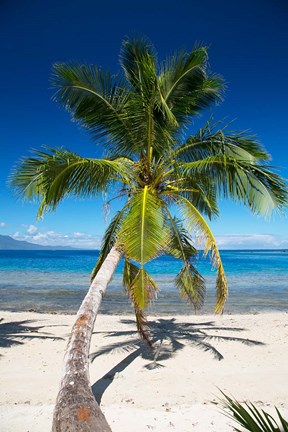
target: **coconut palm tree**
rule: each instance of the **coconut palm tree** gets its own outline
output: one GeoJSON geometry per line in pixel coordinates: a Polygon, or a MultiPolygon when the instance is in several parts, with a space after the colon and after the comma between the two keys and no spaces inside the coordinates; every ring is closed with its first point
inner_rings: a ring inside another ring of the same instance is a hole
{"type": "Polygon", "coordinates": [[[197,310],[204,304],[205,282],[195,267],[196,245],[191,233],[204,245],[204,255],[210,254],[217,271],[215,311],[221,314],[228,294],[227,282],[216,242],[206,220],[218,215],[217,200],[222,196],[245,203],[254,213],[267,215],[275,208],[282,208],[287,200],[284,182],[268,165],[269,155],[254,139],[243,132],[230,132],[209,120],[197,133],[189,134],[189,126],[193,117],[206,107],[221,100],[224,87],[223,79],[217,75],[209,74],[207,68],[207,48],[198,45],[190,52],[180,52],[159,63],[154,48],[144,38],[123,41],[120,57],[121,72],[114,76],[98,67],[80,64],[54,64],[52,81],[57,91],[54,98],[70,112],[73,119],[90,132],[93,139],[101,143],[104,153],[101,159],[84,157],[65,149],[44,149],[23,160],[12,174],[11,183],[24,199],[38,197],[40,201],[38,218],[49,210],[54,210],[65,197],[93,197],[107,191],[122,202],[122,207],[114,216],[105,233],[99,258],[92,273],[91,286],[78,312],[66,353],[65,372],[56,404],[53,431],[79,431],[85,423],[85,431],[110,430],[95,404],[89,383],[87,358],[93,326],[103,294],[121,257],[125,260],[123,284],[134,306],[138,331],[150,345],[149,332],[143,310],[156,295],[158,287],[145,268],[146,263],[162,254],[169,254],[181,260],[184,265],[174,280],[181,296],[189,300],[197,310]]]}

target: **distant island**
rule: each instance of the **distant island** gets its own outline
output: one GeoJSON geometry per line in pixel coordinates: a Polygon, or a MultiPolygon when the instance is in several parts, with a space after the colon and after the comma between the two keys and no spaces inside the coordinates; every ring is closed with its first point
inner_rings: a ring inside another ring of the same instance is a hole
{"type": "Polygon", "coordinates": [[[26,241],[22,241],[16,240],[11,237],[7,235],[0,235],[0,250],[72,250],[76,249],[68,246],[48,246],[40,245],[32,243],[26,241]]]}

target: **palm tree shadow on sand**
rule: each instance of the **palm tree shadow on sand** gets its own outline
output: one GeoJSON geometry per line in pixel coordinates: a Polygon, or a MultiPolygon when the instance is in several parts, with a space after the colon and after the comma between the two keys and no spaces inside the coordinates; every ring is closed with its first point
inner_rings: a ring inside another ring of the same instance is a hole
{"type": "Polygon", "coordinates": [[[30,325],[37,320],[28,320],[5,322],[3,318],[0,321],[0,348],[8,348],[17,345],[23,344],[25,340],[38,339],[44,339],[63,340],[63,338],[54,336],[53,334],[48,332],[42,331],[43,328],[54,327],[54,325],[41,325],[43,326],[35,325],[30,325]]]}
{"type": "MultiPolygon", "coordinates": [[[[185,323],[176,321],[174,318],[170,319],[158,319],[149,324],[152,348],[149,347],[146,342],[139,339],[136,331],[132,330],[109,332],[105,332],[105,337],[123,337],[127,336],[128,340],[112,343],[103,347],[90,355],[91,362],[101,355],[116,352],[129,353],[126,357],[116,365],[101,378],[93,384],[92,389],[94,395],[99,405],[105,391],[113,381],[116,374],[121,372],[139,356],[148,361],[144,367],[149,370],[165,367],[160,362],[173,357],[186,346],[188,346],[202,350],[212,355],[218,362],[224,358],[220,351],[213,345],[213,341],[218,341],[239,342],[251,346],[266,345],[262,342],[250,339],[219,334],[218,332],[226,331],[240,332],[245,330],[244,328],[234,327],[222,327],[216,326],[214,322],[210,321],[199,323],[185,323]]],[[[132,320],[122,319],[121,323],[135,326],[135,322],[132,320]]]]}

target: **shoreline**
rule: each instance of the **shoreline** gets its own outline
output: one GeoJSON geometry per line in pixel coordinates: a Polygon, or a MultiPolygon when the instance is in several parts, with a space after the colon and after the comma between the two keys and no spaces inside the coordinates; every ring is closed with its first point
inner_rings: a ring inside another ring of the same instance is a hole
{"type": "MultiPolygon", "coordinates": [[[[288,377],[288,312],[211,315],[174,315],[161,315],[162,319],[154,315],[149,315],[149,321],[158,320],[154,329],[166,334],[182,346],[169,358],[159,359],[160,367],[148,370],[149,359],[131,355],[132,351],[123,351],[118,347],[122,344],[135,339],[133,315],[114,315],[98,314],[91,343],[91,353],[112,343],[119,345],[112,353],[97,357],[90,365],[91,384],[96,397],[101,399],[101,407],[114,432],[129,430],[163,432],[168,430],[186,432],[232,431],[231,421],[219,411],[220,389],[241,401],[248,400],[270,412],[275,404],[287,420],[288,416],[287,385],[288,377]],[[188,329],[189,337],[183,339],[183,326],[188,329]],[[217,359],[217,351],[223,356],[222,360],[217,359]],[[211,347],[207,352],[207,342],[211,347]],[[251,344],[247,340],[258,342],[251,344]]],[[[30,312],[16,312],[0,311],[0,328],[5,324],[10,323],[1,339],[1,393],[0,420],[4,432],[41,432],[50,430],[54,405],[62,372],[62,361],[68,336],[76,315],[59,313],[53,314],[30,312]]]]}
{"type": "MultiPolygon", "coordinates": [[[[175,313],[171,312],[166,312],[166,313],[161,310],[157,314],[157,310],[153,311],[147,310],[146,316],[151,318],[164,317],[191,317],[189,318],[204,316],[214,317],[237,316],[247,316],[273,314],[287,314],[288,316],[288,311],[279,310],[278,307],[274,309],[267,309],[251,311],[225,311],[221,314],[214,313],[213,311],[199,311],[195,313],[193,309],[191,309],[191,313],[175,311],[175,313]]],[[[22,314],[51,315],[66,316],[75,317],[77,313],[77,310],[73,311],[51,310],[30,309],[24,310],[18,310],[12,309],[6,308],[8,309],[0,309],[0,320],[1,318],[1,313],[22,314]]],[[[130,313],[125,311],[121,312],[116,310],[112,315],[116,317],[121,317],[134,316],[132,312],[130,313]]],[[[110,311],[101,311],[98,313],[98,317],[111,315],[110,311]]],[[[80,308],[80,302],[79,305],[80,308]]]]}

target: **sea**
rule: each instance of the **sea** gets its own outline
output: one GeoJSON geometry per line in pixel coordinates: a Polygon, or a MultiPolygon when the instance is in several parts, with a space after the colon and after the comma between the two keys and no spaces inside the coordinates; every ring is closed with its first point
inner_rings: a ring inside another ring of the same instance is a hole
{"type": "MultiPolygon", "coordinates": [[[[1,250],[0,255],[0,309],[14,311],[30,311],[60,313],[75,313],[85,295],[89,286],[89,275],[100,253],[92,250],[22,251],[1,250]]],[[[226,250],[220,252],[229,284],[229,296],[225,308],[225,313],[258,313],[276,311],[288,311],[288,250],[226,250]]],[[[146,268],[151,274],[159,286],[157,298],[147,309],[147,313],[154,314],[195,314],[194,309],[190,304],[180,298],[174,283],[174,279],[181,266],[181,262],[169,256],[162,256],[147,264],[146,268]]],[[[133,308],[122,286],[123,262],[120,262],[102,303],[100,312],[104,314],[126,314],[133,313],[133,308]]],[[[207,287],[206,303],[200,313],[213,313],[215,304],[215,293],[216,271],[213,267],[208,257],[204,258],[200,253],[195,262],[198,269],[205,278],[207,287]]]]}

